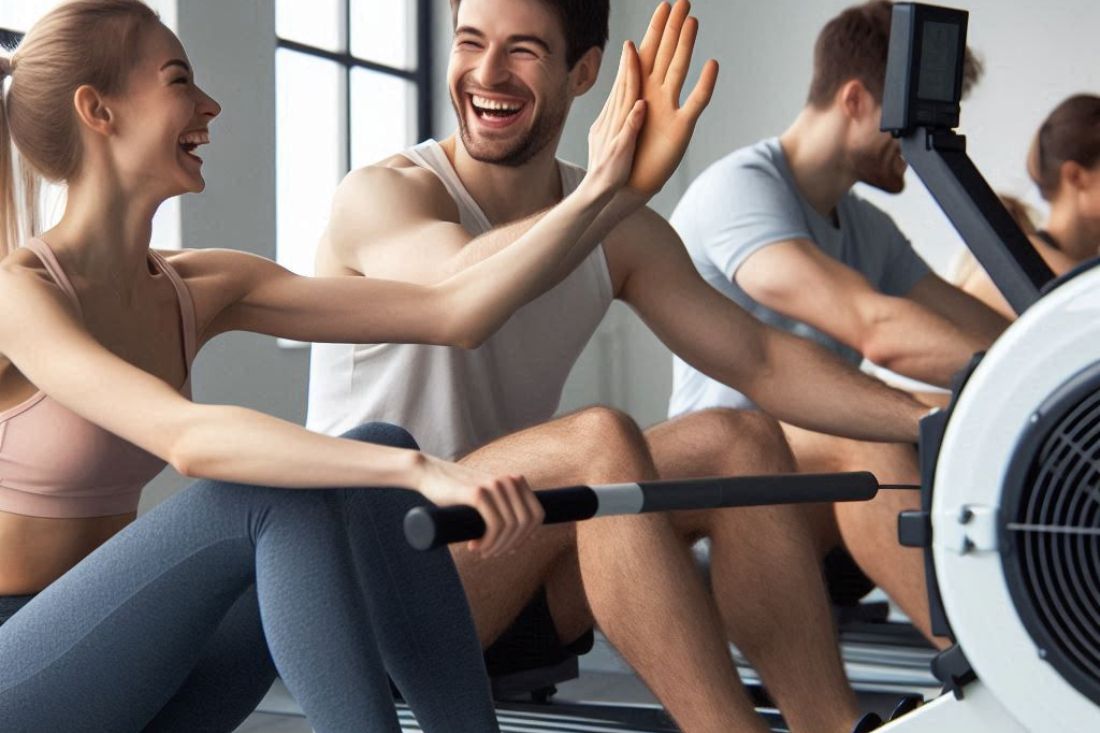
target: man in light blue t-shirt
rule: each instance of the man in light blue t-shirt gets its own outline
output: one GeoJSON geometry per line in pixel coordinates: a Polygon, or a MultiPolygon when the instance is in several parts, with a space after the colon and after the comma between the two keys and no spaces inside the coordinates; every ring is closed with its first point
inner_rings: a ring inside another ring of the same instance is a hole
{"type": "MultiPolygon", "coordinates": [[[[903,190],[906,166],[896,141],[879,129],[892,3],[876,1],[848,9],[825,27],[816,43],[814,77],[806,107],[785,134],[737,151],[714,164],[691,185],[671,219],[701,274],[710,284],[764,322],[813,340],[857,365],[866,358],[901,375],[944,387],[974,352],[986,348],[1008,324],[1001,316],[933,274],[887,214],[851,192],[859,181],[894,194],[903,190]]],[[[864,572],[894,598],[926,635],[931,636],[921,554],[899,546],[896,535],[897,513],[918,504],[917,492],[888,492],[873,502],[824,508],[815,523],[815,540],[822,553],[844,546],[864,572]]],[[[801,471],[872,470],[884,483],[919,483],[914,446],[857,442],[783,425],[801,471]]],[[[670,416],[716,408],[750,408],[754,405],[743,395],[676,358],[670,416]]],[[[695,449],[702,455],[713,454],[710,436],[701,435],[695,449]]],[[[973,83],[978,69],[972,65],[966,83],[973,83]]]]}

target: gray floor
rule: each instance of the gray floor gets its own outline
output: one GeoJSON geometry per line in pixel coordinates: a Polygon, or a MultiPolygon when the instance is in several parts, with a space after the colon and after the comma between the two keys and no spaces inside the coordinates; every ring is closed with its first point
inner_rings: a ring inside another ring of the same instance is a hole
{"type": "MultiPolygon", "coordinates": [[[[929,672],[930,650],[914,649],[844,642],[842,650],[848,675],[861,695],[861,701],[871,709],[888,713],[897,693],[921,693],[927,700],[938,694],[938,684],[929,672]],[[867,701],[877,696],[888,705],[881,710],[867,701]]],[[[559,690],[554,702],[582,702],[655,705],[656,699],[603,637],[597,633],[595,648],[581,659],[581,675],[579,679],[558,685],[559,690]]],[[[281,683],[278,682],[253,715],[238,729],[237,733],[313,733],[294,700],[281,683]]],[[[742,678],[747,682],[757,681],[757,675],[733,649],[742,678]]],[[[871,600],[885,597],[877,594],[871,600]]],[[[895,611],[894,620],[900,620],[895,611]]]]}
{"type": "MultiPolygon", "coordinates": [[[[622,660],[602,637],[598,635],[596,648],[584,657],[581,678],[557,686],[559,691],[554,700],[582,702],[612,702],[628,704],[657,704],[654,696],[636,676],[632,674],[622,660]]],[[[312,729],[301,716],[300,710],[282,683],[278,682],[253,715],[238,729],[235,733],[312,733],[312,729]]]]}
{"type": "MultiPolygon", "coordinates": [[[[612,701],[626,703],[646,703],[655,702],[653,696],[637,678],[630,674],[611,672],[586,672],[582,678],[560,685],[557,700],[584,701],[612,701]]],[[[235,733],[312,733],[312,730],[281,683],[277,683],[260,707],[235,733]]]]}

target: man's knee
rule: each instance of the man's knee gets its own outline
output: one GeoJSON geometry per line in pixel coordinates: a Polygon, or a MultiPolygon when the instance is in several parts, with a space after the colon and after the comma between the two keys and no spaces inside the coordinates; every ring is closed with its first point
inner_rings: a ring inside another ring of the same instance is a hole
{"type": "Polygon", "coordinates": [[[654,471],[644,433],[632,418],[620,410],[603,406],[593,406],[569,416],[571,438],[589,457],[589,467],[602,473],[609,471],[615,475],[600,476],[601,480],[639,480],[652,478],[654,471]]]}
{"type": "Polygon", "coordinates": [[[794,471],[794,463],[790,448],[778,422],[764,413],[757,411],[722,408],[700,411],[682,420],[682,430],[695,446],[693,450],[703,462],[719,471],[785,472],[794,471]]]}
{"type": "Polygon", "coordinates": [[[581,410],[570,416],[570,420],[578,434],[587,437],[598,437],[611,441],[644,445],[644,440],[642,432],[633,419],[626,413],[617,409],[605,406],[592,406],[581,410]]]}
{"type": "Polygon", "coordinates": [[[352,429],[340,436],[348,439],[396,448],[419,450],[419,445],[410,433],[402,427],[392,424],[378,421],[364,424],[352,429]]]}

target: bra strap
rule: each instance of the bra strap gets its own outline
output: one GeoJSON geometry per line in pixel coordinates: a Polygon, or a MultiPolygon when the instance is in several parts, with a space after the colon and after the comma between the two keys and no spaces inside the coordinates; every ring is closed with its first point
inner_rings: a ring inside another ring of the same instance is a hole
{"type": "Polygon", "coordinates": [[[45,241],[39,238],[30,238],[23,246],[33,252],[40,260],[57,285],[70,299],[74,305],[79,316],[83,319],[83,311],[79,299],[71,282],[61,266],[53,251],[45,241]]]}

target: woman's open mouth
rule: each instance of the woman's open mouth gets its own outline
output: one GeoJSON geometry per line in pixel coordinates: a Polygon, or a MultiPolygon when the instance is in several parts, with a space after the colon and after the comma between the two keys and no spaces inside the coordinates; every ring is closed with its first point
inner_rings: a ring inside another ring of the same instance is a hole
{"type": "Polygon", "coordinates": [[[180,137],[178,143],[179,147],[188,157],[201,163],[204,161],[193,152],[201,145],[208,144],[210,141],[209,130],[202,130],[184,133],[180,137]]]}

